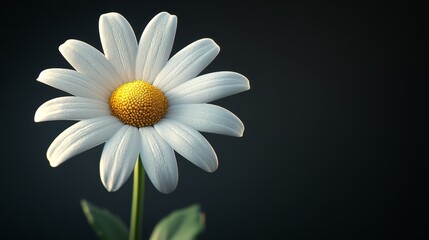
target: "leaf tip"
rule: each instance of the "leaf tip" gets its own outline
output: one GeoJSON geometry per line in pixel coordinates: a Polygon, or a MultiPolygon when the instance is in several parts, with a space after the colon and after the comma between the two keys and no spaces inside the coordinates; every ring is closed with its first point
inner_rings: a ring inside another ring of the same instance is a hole
{"type": "Polygon", "coordinates": [[[81,201],[80,201],[83,212],[87,218],[87,219],[90,224],[94,222],[94,219],[92,214],[91,213],[91,207],[89,202],[85,199],[81,199],[81,201]]]}

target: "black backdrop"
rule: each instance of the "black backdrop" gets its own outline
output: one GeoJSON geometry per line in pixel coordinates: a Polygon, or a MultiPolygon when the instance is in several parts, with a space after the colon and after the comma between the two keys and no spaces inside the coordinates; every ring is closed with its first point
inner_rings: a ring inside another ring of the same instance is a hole
{"type": "Polygon", "coordinates": [[[205,37],[213,38],[221,47],[220,55],[204,72],[227,70],[239,72],[248,77],[252,87],[250,91],[214,102],[237,114],[245,124],[246,130],[243,139],[205,134],[217,152],[221,167],[214,173],[208,174],[178,156],[180,181],[176,191],[168,195],[160,194],[148,181],[146,191],[144,217],[144,234],[146,239],[158,220],[173,210],[199,202],[207,216],[207,229],[200,239],[278,239],[387,238],[393,236],[413,237],[420,235],[423,225],[417,218],[422,215],[417,183],[421,182],[424,169],[417,166],[418,150],[423,148],[418,120],[426,109],[422,105],[422,82],[427,79],[426,64],[420,59],[428,53],[421,43],[428,44],[422,37],[427,28],[422,23],[425,18],[421,7],[410,4],[374,3],[335,4],[302,2],[276,4],[224,3],[213,1],[194,3],[158,1],[117,2],[91,1],[80,3],[67,1],[62,3],[25,3],[2,7],[2,38],[1,121],[2,133],[0,178],[1,182],[1,234],[11,234],[13,239],[94,239],[95,235],[87,224],[79,204],[79,199],[84,198],[117,214],[128,224],[132,185],[130,180],[118,192],[108,193],[101,184],[98,169],[101,146],[81,154],[56,168],[51,168],[44,155],[52,139],[73,122],[33,123],[36,108],[48,99],[66,94],[35,81],[42,69],[54,67],[70,68],[56,48],[69,38],[80,39],[101,50],[98,34],[98,16],[113,10],[126,16],[139,37],[149,19],[162,10],[178,15],[178,28],[173,53],[195,40],[205,37]]]}

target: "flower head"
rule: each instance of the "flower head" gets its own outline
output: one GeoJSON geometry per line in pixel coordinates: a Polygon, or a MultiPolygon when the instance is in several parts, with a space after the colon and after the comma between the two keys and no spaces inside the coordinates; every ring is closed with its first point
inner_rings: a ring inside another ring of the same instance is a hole
{"type": "Polygon", "coordinates": [[[176,16],[163,12],[155,16],[146,27],[138,43],[130,25],[124,17],[117,13],[108,13],[101,16],[99,22],[100,36],[104,54],[86,43],[76,40],[68,40],[59,47],[60,52],[75,70],[63,69],[49,69],[42,71],[37,80],[41,82],[74,95],[56,98],[46,102],[38,108],[34,118],[35,122],[58,120],[80,120],[60,134],[52,143],[46,153],[51,166],[55,167],[74,156],[105,142],[100,161],[100,174],[103,185],[110,191],[116,191],[124,184],[132,172],[139,155],[149,178],[159,191],[165,193],[171,192],[176,188],[178,180],[178,171],[174,150],[197,166],[209,172],[215,171],[218,166],[217,157],[212,147],[198,131],[236,136],[242,136],[244,127],[240,119],[228,110],[208,102],[250,89],[248,80],[242,75],[232,72],[216,72],[197,76],[219,53],[219,47],[212,39],[202,39],[192,43],[169,58],[174,41],[177,23],[176,16]]]}

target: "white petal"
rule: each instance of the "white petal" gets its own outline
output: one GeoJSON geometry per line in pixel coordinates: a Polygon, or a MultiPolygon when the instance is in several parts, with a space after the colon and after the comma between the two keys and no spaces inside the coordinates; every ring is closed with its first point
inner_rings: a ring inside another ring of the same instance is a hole
{"type": "Polygon", "coordinates": [[[145,171],[153,184],[161,193],[169,193],[175,190],[178,182],[178,169],[174,151],[159,135],[153,127],[145,127],[139,129],[141,136],[141,150],[140,155],[145,171]]]}
{"type": "Polygon", "coordinates": [[[217,157],[215,152],[209,143],[199,132],[192,128],[180,122],[165,118],[160,121],[154,125],[154,127],[160,135],[174,150],[197,166],[208,172],[212,172],[216,170],[218,166],[218,162],[217,157]]]}
{"type": "Polygon", "coordinates": [[[215,105],[209,104],[183,104],[179,105],[175,105],[170,107],[166,116],[168,118],[182,122],[199,131],[206,132],[221,134],[239,137],[243,136],[244,126],[240,119],[235,115],[231,112],[221,107],[215,105]]]}
{"type": "Polygon", "coordinates": [[[243,75],[233,72],[216,72],[203,75],[186,82],[166,93],[170,105],[188,103],[206,103],[228,96],[242,92],[250,89],[249,81],[243,75]]]}
{"type": "Polygon", "coordinates": [[[116,117],[110,116],[105,116],[103,117],[95,118],[79,121],[81,122],[76,123],[62,132],[52,143],[48,149],[47,153],[47,157],[52,167],[55,167],[72,157],[96,146],[106,141],[123,125],[116,117]]]}
{"type": "Polygon", "coordinates": [[[68,69],[59,69],[54,68],[50,69],[47,69],[41,72],[37,80],[43,83],[76,96],[96,99],[104,101],[107,101],[111,93],[103,86],[103,82],[101,82],[97,79],[92,79],[85,75],[76,71],[68,69]]]}
{"type": "Polygon", "coordinates": [[[166,65],[157,76],[153,84],[165,92],[195,77],[216,57],[220,50],[219,46],[211,39],[201,39],[187,46],[177,53],[168,61],[166,65]]]}
{"type": "Polygon", "coordinates": [[[126,182],[133,170],[140,150],[140,136],[137,128],[129,125],[123,125],[116,133],[113,137],[106,142],[102,154],[100,164],[100,176],[103,184],[108,191],[116,191],[126,182]]]}
{"type": "Polygon", "coordinates": [[[152,83],[158,74],[167,62],[173,46],[177,25],[177,17],[166,12],[161,12],[150,21],[146,27],[139,41],[138,52],[136,62],[136,79],[145,81],[152,83]]]}
{"type": "Polygon", "coordinates": [[[108,104],[97,100],[87,98],[67,96],[68,97],[61,97],[50,100],[41,105],[37,110],[35,114],[34,121],[37,122],[57,120],[79,120],[98,117],[111,115],[108,104]]]}
{"type": "Polygon", "coordinates": [[[122,83],[119,76],[116,71],[113,67],[111,63],[107,60],[103,54],[93,47],[83,42],[76,40],[68,40],[58,48],[65,58],[77,71],[85,74],[94,79],[97,79],[97,81],[102,82],[105,87],[111,92],[118,87],[122,83]]]}
{"type": "Polygon", "coordinates": [[[99,27],[100,37],[104,53],[107,59],[113,64],[123,83],[135,80],[134,76],[135,68],[135,62],[137,50],[137,41],[132,28],[126,19],[121,15],[117,13],[108,13],[100,16],[99,23],[99,27]]]}

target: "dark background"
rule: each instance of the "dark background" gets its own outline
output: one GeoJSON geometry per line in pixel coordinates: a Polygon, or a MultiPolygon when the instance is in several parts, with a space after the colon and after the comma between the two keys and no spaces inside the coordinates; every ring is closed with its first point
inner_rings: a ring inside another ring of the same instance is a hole
{"type": "Polygon", "coordinates": [[[427,40],[422,37],[427,28],[424,8],[411,4],[373,3],[333,4],[304,2],[275,4],[267,2],[259,4],[211,1],[193,3],[158,1],[119,2],[91,1],[80,3],[67,1],[63,3],[30,3],[2,6],[1,122],[2,132],[0,179],[1,187],[1,228],[3,237],[10,233],[13,239],[96,239],[81,210],[79,200],[84,198],[117,214],[128,224],[131,202],[132,180],[115,193],[108,193],[101,184],[98,167],[102,147],[82,153],[56,168],[51,168],[45,156],[46,150],[54,138],[73,122],[33,123],[34,111],[45,101],[66,94],[35,81],[43,69],[55,67],[71,68],[56,49],[69,38],[80,39],[101,50],[98,33],[98,19],[101,14],[112,11],[119,12],[129,20],[139,38],[147,22],[160,11],[167,11],[178,16],[178,28],[173,53],[195,40],[205,37],[213,38],[221,47],[220,55],[204,72],[227,70],[239,72],[248,77],[252,87],[250,91],[214,102],[237,114],[246,125],[244,138],[205,134],[217,152],[220,162],[219,170],[209,175],[178,156],[180,181],[176,191],[168,195],[161,194],[147,181],[144,214],[144,234],[146,239],[158,220],[175,209],[199,202],[207,216],[207,229],[200,239],[353,239],[404,237],[411,238],[423,235],[423,202],[419,193],[428,189],[420,187],[426,170],[418,165],[425,157],[418,154],[426,145],[422,140],[423,130],[419,125],[428,106],[423,107],[423,81],[427,81],[427,40]]]}

